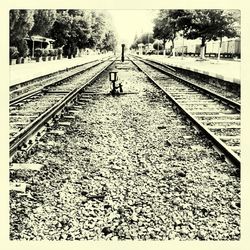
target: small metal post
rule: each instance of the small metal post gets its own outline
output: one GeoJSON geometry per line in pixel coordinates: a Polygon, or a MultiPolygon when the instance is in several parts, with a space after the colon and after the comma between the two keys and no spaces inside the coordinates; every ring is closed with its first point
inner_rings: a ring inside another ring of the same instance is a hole
{"type": "Polygon", "coordinates": [[[117,80],[117,72],[113,71],[115,72],[109,72],[109,79],[112,83],[112,89],[110,93],[113,95],[117,94],[116,93],[116,88],[115,83],[117,80]]]}
{"type": "Polygon", "coordinates": [[[119,83],[119,90],[121,94],[123,92],[122,85],[123,84],[119,83]]]}
{"type": "Polygon", "coordinates": [[[112,81],[112,87],[111,94],[114,95],[116,94],[116,90],[115,81],[112,81]]]}

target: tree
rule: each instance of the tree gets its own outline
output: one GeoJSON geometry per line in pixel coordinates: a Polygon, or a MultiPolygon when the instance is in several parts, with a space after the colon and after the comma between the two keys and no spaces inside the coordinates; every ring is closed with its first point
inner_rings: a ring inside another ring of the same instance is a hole
{"type": "Polygon", "coordinates": [[[72,25],[71,29],[75,31],[76,41],[75,41],[77,46],[80,50],[85,48],[89,46],[89,40],[91,36],[91,12],[88,10],[71,9],[67,11],[69,16],[73,18],[72,25]]]}
{"type": "Polygon", "coordinates": [[[90,47],[96,49],[100,49],[101,47],[102,40],[104,39],[105,35],[105,30],[106,26],[105,19],[105,14],[102,12],[92,11],[91,14],[91,38],[89,39],[89,43],[90,47]]]}
{"type": "Polygon", "coordinates": [[[130,47],[130,49],[136,49],[138,45],[137,41],[138,39],[138,35],[136,34],[134,38],[133,42],[130,47]]]}
{"type": "Polygon", "coordinates": [[[68,9],[70,10],[66,10],[70,16],[76,17],[77,16],[84,16],[86,11],[85,10],[77,9],[68,9]]]}
{"type": "Polygon", "coordinates": [[[25,56],[28,51],[28,47],[26,42],[24,39],[33,26],[34,24],[34,20],[33,16],[34,12],[33,10],[16,10],[12,9],[14,10],[10,10],[9,16],[10,26],[10,46],[14,46],[18,49],[20,56],[25,56]]]}
{"type": "Polygon", "coordinates": [[[155,40],[153,44],[153,47],[156,51],[157,49],[157,54],[159,54],[159,51],[163,49],[164,48],[162,44],[162,41],[160,40],[155,40]]]}
{"type": "Polygon", "coordinates": [[[64,55],[68,56],[70,59],[73,54],[75,45],[75,43],[76,43],[74,38],[76,35],[74,30],[72,29],[73,17],[69,15],[67,11],[64,11],[57,14],[57,17],[54,23],[50,32],[51,37],[55,39],[55,45],[56,47],[60,47],[64,46],[63,49],[64,55]]]}
{"type": "Polygon", "coordinates": [[[109,51],[114,51],[116,49],[117,45],[116,35],[115,34],[113,30],[110,30],[105,33],[105,36],[102,42],[102,48],[100,49],[104,50],[109,51]]]}
{"type": "Polygon", "coordinates": [[[64,45],[66,45],[70,36],[70,32],[71,28],[72,18],[69,16],[67,12],[60,12],[57,16],[57,17],[54,23],[50,32],[51,37],[55,39],[55,46],[57,47],[61,47],[64,45]]]}
{"type": "Polygon", "coordinates": [[[240,20],[239,11],[232,11],[224,10],[220,17],[219,15],[218,18],[218,22],[217,20],[218,26],[217,24],[218,28],[216,34],[220,42],[219,43],[219,47],[217,60],[220,60],[220,55],[223,38],[224,37],[230,38],[240,36],[240,20]]]}
{"type": "Polygon", "coordinates": [[[112,19],[109,13],[107,12],[103,12],[102,15],[103,15],[102,18],[104,18],[103,29],[104,36],[102,38],[100,46],[99,46],[101,50],[111,51],[115,51],[117,46],[117,35],[115,29],[113,25],[112,19]]]}
{"type": "Polygon", "coordinates": [[[75,32],[75,36],[74,37],[76,46],[81,50],[84,49],[89,46],[89,40],[91,37],[91,30],[90,19],[88,15],[83,13],[80,15],[78,15],[74,17],[72,24],[72,30],[76,31],[75,32]]]}
{"type": "MultiPolygon", "coordinates": [[[[192,10],[192,16],[191,21],[189,25],[189,28],[185,30],[184,36],[189,39],[194,39],[201,38],[201,49],[200,56],[203,60],[205,56],[205,46],[207,41],[216,40],[220,38],[222,43],[222,36],[232,37],[236,36],[237,32],[233,24],[236,20],[234,16],[228,12],[221,10],[192,10]]],[[[220,45],[221,47],[221,42],[220,45]]]]}
{"type": "Polygon", "coordinates": [[[139,36],[139,37],[136,35],[132,44],[130,47],[132,49],[136,49],[138,48],[138,44],[144,43],[142,44],[147,45],[150,43],[153,43],[154,42],[153,33],[147,32],[148,33],[144,33],[139,36]]]}
{"type": "Polygon", "coordinates": [[[100,49],[98,50],[108,49],[108,50],[112,48],[114,49],[117,45],[116,36],[112,22],[111,17],[107,12],[103,11],[91,11],[91,36],[89,40],[89,46],[94,49],[100,49]]]}
{"type": "Polygon", "coordinates": [[[44,10],[40,9],[42,10],[35,10],[34,13],[34,25],[29,33],[31,34],[29,35],[39,35],[44,36],[48,35],[56,19],[56,10],[44,10]]]}
{"type": "Polygon", "coordinates": [[[178,32],[183,29],[185,28],[185,27],[189,22],[190,17],[189,13],[184,10],[160,10],[157,17],[155,18],[154,23],[153,34],[154,32],[154,38],[161,39],[163,40],[164,52],[165,55],[165,45],[166,41],[171,41],[172,43],[172,55],[175,56],[175,44],[174,42],[178,32]]]}
{"type": "Polygon", "coordinates": [[[153,34],[148,32],[149,33],[143,33],[140,38],[140,41],[139,42],[143,43],[145,45],[151,43],[155,42],[154,41],[153,36],[153,34]]]}
{"type": "Polygon", "coordinates": [[[57,12],[57,17],[54,23],[50,33],[52,37],[56,40],[55,45],[59,47],[64,46],[64,53],[70,57],[71,55],[75,56],[78,47],[81,50],[86,48],[103,49],[110,49],[114,47],[116,42],[115,34],[110,23],[111,22],[110,18],[106,13],[86,10],[65,10],[63,11],[57,12]]]}

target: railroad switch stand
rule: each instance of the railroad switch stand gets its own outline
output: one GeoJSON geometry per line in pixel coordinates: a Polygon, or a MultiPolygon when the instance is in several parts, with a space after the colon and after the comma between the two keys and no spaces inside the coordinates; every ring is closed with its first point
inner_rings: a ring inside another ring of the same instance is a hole
{"type": "Polygon", "coordinates": [[[120,82],[118,87],[121,94],[123,92],[122,85],[120,82]]]}
{"type": "Polygon", "coordinates": [[[116,86],[116,81],[118,80],[117,73],[116,71],[113,72],[109,72],[109,79],[112,83],[112,88],[111,92],[110,92],[112,96],[114,96],[118,95],[123,92],[122,85],[120,82],[118,86],[116,86]]]}
{"type": "Polygon", "coordinates": [[[123,92],[122,85],[120,82],[118,86],[114,86],[116,85],[113,83],[113,87],[110,93],[114,96],[119,95],[121,95],[119,94],[123,92]],[[118,88],[118,92],[117,90],[118,88]]]}

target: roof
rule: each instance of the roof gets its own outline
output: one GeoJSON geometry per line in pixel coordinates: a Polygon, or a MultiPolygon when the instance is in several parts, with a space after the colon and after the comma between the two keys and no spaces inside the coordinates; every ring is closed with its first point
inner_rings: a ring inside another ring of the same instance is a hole
{"type": "Polygon", "coordinates": [[[48,38],[38,35],[34,35],[32,36],[26,36],[25,39],[28,40],[37,41],[44,42],[48,42],[48,43],[56,41],[54,39],[48,38]]]}
{"type": "Polygon", "coordinates": [[[146,46],[142,43],[138,44],[139,47],[143,47],[146,46]]]}

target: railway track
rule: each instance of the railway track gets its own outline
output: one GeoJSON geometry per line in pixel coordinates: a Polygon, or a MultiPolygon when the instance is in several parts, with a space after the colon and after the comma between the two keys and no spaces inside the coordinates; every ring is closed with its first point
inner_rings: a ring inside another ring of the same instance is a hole
{"type": "MultiPolygon", "coordinates": [[[[85,71],[97,66],[102,63],[104,59],[100,59],[102,60],[96,60],[92,61],[69,68],[46,75],[27,81],[20,83],[12,85],[11,85],[9,89],[10,93],[10,105],[14,105],[19,102],[40,92],[45,88],[52,87],[50,86],[62,84],[65,81],[69,80],[70,78],[82,73],[85,71]]],[[[109,60],[109,58],[106,59],[109,60]]]]}
{"type": "MultiPolygon", "coordinates": [[[[184,71],[180,71],[180,69],[162,63],[157,61],[152,60],[147,58],[144,62],[153,67],[164,72],[169,73],[188,82],[191,81],[193,85],[194,84],[207,89],[211,91],[209,92],[214,92],[221,96],[226,97],[224,98],[229,99],[234,102],[240,104],[241,100],[240,93],[240,85],[236,83],[230,83],[226,82],[216,83],[218,79],[211,79],[207,76],[209,78],[203,78],[195,73],[195,72],[184,71]]],[[[143,58],[136,56],[137,59],[140,60],[143,58]]]]}
{"type": "MultiPolygon", "coordinates": [[[[10,159],[12,160],[17,152],[27,152],[33,145],[35,140],[41,136],[46,127],[53,121],[59,120],[63,115],[67,114],[69,109],[78,98],[79,94],[83,92],[86,86],[88,86],[99,77],[101,73],[107,69],[115,60],[108,61],[98,62],[84,70],[79,71],[73,75],[68,76],[62,80],[57,81],[35,90],[30,93],[23,96],[10,103],[10,159]]],[[[67,119],[67,115],[63,117],[67,119]]]]}
{"type": "MultiPolygon", "coordinates": [[[[183,121],[183,116],[173,110],[171,101],[147,79],[144,73],[138,71],[131,61],[116,62],[108,69],[118,71],[118,76],[123,85],[125,95],[114,96],[106,94],[110,92],[110,82],[107,76],[107,71],[96,77],[93,84],[80,87],[65,96],[62,88],[52,90],[62,97],[52,114],[43,118],[43,125],[54,119],[58,121],[51,124],[42,138],[35,145],[27,157],[19,157],[10,164],[10,240],[18,240],[124,240],[128,239],[143,240],[178,240],[225,240],[240,239],[240,183],[236,168],[226,162],[222,162],[215,150],[208,145],[208,140],[202,136],[194,134],[194,130],[183,121]]],[[[26,140],[27,147],[22,150],[26,154],[30,140],[26,140]]]]}
{"type": "Polygon", "coordinates": [[[216,149],[222,157],[231,162],[237,166],[240,166],[240,104],[202,87],[176,75],[173,69],[167,70],[151,62],[136,58],[131,60],[138,68],[140,70],[144,72],[150,80],[154,83],[169,97],[177,108],[187,116],[189,122],[191,122],[197,130],[205,134],[211,141],[216,149]]]}

